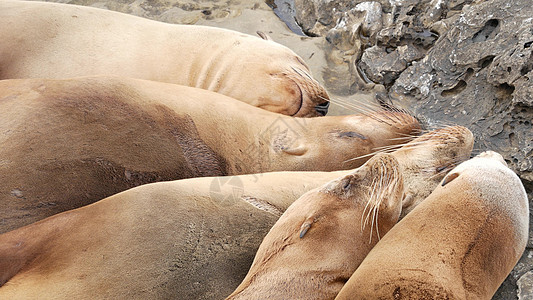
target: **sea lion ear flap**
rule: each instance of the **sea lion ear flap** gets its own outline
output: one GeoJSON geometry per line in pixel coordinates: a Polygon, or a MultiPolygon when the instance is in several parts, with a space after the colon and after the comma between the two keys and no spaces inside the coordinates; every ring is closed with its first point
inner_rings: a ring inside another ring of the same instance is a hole
{"type": "Polygon", "coordinates": [[[258,36],[265,40],[272,41],[273,41],[272,38],[263,32],[261,31],[260,31],[255,32],[259,35],[258,36]]]}
{"type": "Polygon", "coordinates": [[[308,222],[304,223],[301,227],[301,228],[299,236],[301,238],[303,238],[311,226],[312,224],[311,222],[308,222]]]}
{"type": "Polygon", "coordinates": [[[300,239],[303,238],[310,228],[311,228],[312,224],[317,220],[312,217],[311,217],[304,221],[304,222],[301,226],[299,236],[300,239]]]}
{"type": "Polygon", "coordinates": [[[452,181],[460,175],[457,173],[450,173],[452,174],[448,174],[444,179],[441,185],[441,186],[445,186],[447,184],[452,181]]]}
{"type": "Polygon", "coordinates": [[[294,147],[283,148],[282,151],[287,154],[297,156],[301,156],[305,154],[308,150],[308,149],[306,146],[302,145],[298,145],[294,147]]]}

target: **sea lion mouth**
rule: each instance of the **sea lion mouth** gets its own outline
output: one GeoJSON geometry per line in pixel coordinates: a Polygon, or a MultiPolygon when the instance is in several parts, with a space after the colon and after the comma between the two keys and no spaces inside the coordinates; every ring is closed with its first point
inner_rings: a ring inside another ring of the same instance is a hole
{"type": "Polygon", "coordinates": [[[296,81],[291,79],[295,84],[297,86],[300,93],[300,101],[299,106],[296,112],[290,116],[296,116],[302,109],[304,102],[304,94],[301,87],[300,86],[296,81]]]}

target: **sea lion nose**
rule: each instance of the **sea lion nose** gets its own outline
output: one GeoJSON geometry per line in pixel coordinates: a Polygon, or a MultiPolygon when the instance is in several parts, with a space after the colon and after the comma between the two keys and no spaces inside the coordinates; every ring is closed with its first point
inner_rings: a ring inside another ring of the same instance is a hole
{"type": "Polygon", "coordinates": [[[331,102],[327,101],[325,102],[324,102],[315,106],[315,109],[320,115],[325,116],[327,114],[330,103],[331,102]]]}

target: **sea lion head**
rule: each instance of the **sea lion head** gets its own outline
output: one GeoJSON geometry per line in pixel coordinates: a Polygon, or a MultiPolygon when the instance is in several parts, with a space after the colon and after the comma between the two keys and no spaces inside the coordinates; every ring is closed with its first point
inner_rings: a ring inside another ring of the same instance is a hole
{"type": "Polygon", "coordinates": [[[245,99],[250,104],[274,112],[297,117],[313,117],[326,115],[329,107],[329,96],[325,88],[313,78],[308,66],[301,57],[288,48],[273,41],[264,34],[260,34],[264,40],[248,47],[255,47],[253,56],[235,59],[231,66],[232,74],[238,70],[239,76],[239,84],[244,88],[237,88],[227,94],[239,99],[245,99]]]}
{"type": "MultiPolygon", "coordinates": [[[[404,190],[404,182],[399,163],[397,159],[391,154],[379,153],[370,159],[363,165],[353,171],[349,174],[331,182],[323,187],[320,192],[334,197],[328,199],[336,206],[336,202],[343,200],[354,201],[360,205],[364,205],[359,223],[361,229],[360,233],[362,238],[367,238],[368,243],[372,243],[373,239],[380,240],[378,239],[395,225],[400,215],[404,190]]],[[[353,209],[352,204],[348,204],[347,209],[353,209]]],[[[343,221],[340,221],[337,225],[342,226],[343,221]]]]}
{"type": "Polygon", "coordinates": [[[389,111],[377,111],[367,114],[340,116],[329,116],[324,118],[302,119],[297,119],[292,123],[275,133],[273,137],[273,149],[280,153],[279,165],[277,169],[281,170],[289,165],[298,164],[298,170],[319,171],[344,170],[358,167],[365,163],[372,154],[382,147],[404,143],[420,132],[420,125],[416,118],[406,113],[389,111]]]}
{"type": "Polygon", "coordinates": [[[400,215],[403,190],[403,181],[397,160],[391,154],[378,154],[370,159],[362,166],[346,175],[308,192],[295,201],[285,212],[271,229],[260,246],[250,270],[241,284],[228,299],[255,299],[259,298],[286,299],[305,299],[312,294],[314,299],[333,299],[381,236],[393,227],[400,215]]]}
{"type": "Polygon", "coordinates": [[[394,152],[393,154],[399,161],[401,166],[406,188],[402,211],[402,217],[408,213],[430,194],[449,171],[462,162],[469,159],[473,146],[474,139],[470,130],[462,126],[450,126],[443,128],[428,132],[413,140],[394,152]]]}

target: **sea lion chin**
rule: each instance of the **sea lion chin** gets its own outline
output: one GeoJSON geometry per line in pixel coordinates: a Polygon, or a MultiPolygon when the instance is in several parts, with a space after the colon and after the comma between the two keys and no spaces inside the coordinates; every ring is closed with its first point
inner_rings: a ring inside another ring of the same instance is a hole
{"type": "Polygon", "coordinates": [[[528,199],[523,186],[517,175],[508,168],[501,155],[489,150],[459,165],[448,174],[430,195],[400,221],[374,248],[344,286],[336,299],[419,299],[423,298],[438,299],[490,299],[518,261],[527,244],[529,217],[528,199]]]}

